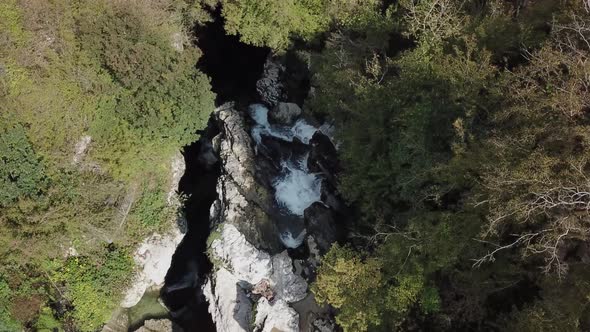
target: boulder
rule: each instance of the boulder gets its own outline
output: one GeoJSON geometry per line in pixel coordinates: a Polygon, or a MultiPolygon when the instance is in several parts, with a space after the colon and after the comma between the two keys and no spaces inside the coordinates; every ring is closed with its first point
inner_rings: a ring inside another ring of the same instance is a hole
{"type": "Polygon", "coordinates": [[[222,265],[228,268],[237,279],[246,281],[251,284],[255,284],[264,279],[269,279],[272,272],[272,263],[271,256],[267,253],[256,248],[246,240],[245,236],[239,232],[235,226],[231,224],[223,224],[220,238],[213,241],[210,248],[215,260],[219,260],[222,265]]]}
{"type": "Polygon", "coordinates": [[[302,111],[300,107],[296,103],[291,103],[279,102],[269,113],[269,120],[273,123],[289,126],[293,125],[296,119],[301,115],[302,111]]]}
{"type": "Polygon", "coordinates": [[[216,155],[212,142],[205,137],[203,137],[200,141],[199,151],[197,159],[199,163],[204,168],[208,170],[212,168],[219,160],[216,155]]]}
{"type": "Polygon", "coordinates": [[[323,180],[321,188],[321,201],[326,205],[338,213],[343,213],[346,207],[336,188],[327,180],[323,180]]]}
{"type": "Polygon", "coordinates": [[[305,208],[304,217],[307,233],[313,235],[321,254],[325,254],[329,250],[331,246],[338,238],[338,230],[335,223],[333,212],[322,203],[316,202],[306,209],[305,208]]]}
{"type": "Polygon", "coordinates": [[[220,266],[213,274],[203,287],[203,292],[209,303],[209,312],[214,322],[218,332],[249,332],[252,308],[252,304],[246,293],[239,285],[240,280],[228,270],[220,266]]]}
{"type": "Polygon", "coordinates": [[[167,319],[150,319],[145,321],[143,325],[138,329],[134,332],[182,332],[182,328],[171,321],[167,319]]]}
{"type": "Polygon", "coordinates": [[[243,115],[233,108],[233,104],[226,104],[215,111],[214,116],[218,119],[221,136],[219,140],[219,158],[221,162],[221,174],[217,183],[217,191],[219,198],[217,206],[219,212],[216,220],[212,220],[213,224],[231,223],[245,236],[248,241],[258,248],[278,252],[280,247],[276,225],[270,219],[267,213],[272,205],[273,199],[268,189],[255,180],[256,166],[252,140],[246,130],[243,115]]]}
{"type": "Polygon", "coordinates": [[[313,328],[313,332],[331,332],[335,331],[335,324],[332,320],[325,318],[320,318],[322,317],[315,319],[312,323],[313,328]]]}
{"type": "Polygon", "coordinates": [[[283,86],[281,82],[281,77],[285,69],[286,68],[275,59],[270,57],[265,61],[263,72],[261,77],[256,84],[256,89],[262,101],[269,106],[275,106],[283,95],[283,86]]]}
{"type": "Polygon", "coordinates": [[[273,300],[275,295],[272,289],[271,288],[270,281],[267,279],[263,279],[255,285],[254,286],[252,290],[252,294],[256,295],[260,295],[260,296],[265,298],[269,301],[273,300]]]}
{"type": "Polygon", "coordinates": [[[261,138],[262,147],[259,148],[259,152],[268,159],[275,163],[280,163],[281,160],[289,160],[293,162],[298,162],[309,150],[308,145],[302,142],[295,136],[292,141],[288,141],[272,136],[262,135],[261,138]]]}
{"type": "Polygon", "coordinates": [[[320,172],[327,176],[333,180],[335,175],[341,171],[341,167],[338,158],[337,151],[330,138],[320,131],[317,131],[310,140],[311,151],[308,160],[308,169],[313,172],[320,172]]]}
{"type": "Polygon", "coordinates": [[[271,302],[264,298],[261,298],[257,305],[257,311],[255,319],[255,326],[254,331],[263,332],[275,332],[279,331],[284,332],[299,332],[299,316],[296,311],[287,304],[287,302],[281,299],[271,302]]]}
{"type": "Polygon", "coordinates": [[[273,272],[271,278],[271,282],[279,298],[284,299],[288,304],[302,300],[307,294],[307,283],[301,276],[294,273],[292,260],[289,256],[286,250],[272,257],[273,272]]]}

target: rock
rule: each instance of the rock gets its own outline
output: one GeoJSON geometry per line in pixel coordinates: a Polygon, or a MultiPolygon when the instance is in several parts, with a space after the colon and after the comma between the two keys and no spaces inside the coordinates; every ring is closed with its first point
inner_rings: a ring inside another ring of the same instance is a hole
{"type": "MultiPolygon", "coordinates": [[[[187,230],[185,216],[181,216],[167,221],[166,231],[162,233],[153,233],[144,240],[136,251],[133,257],[138,271],[135,276],[131,285],[126,292],[123,300],[120,305],[124,308],[129,308],[138,303],[146,290],[151,287],[161,288],[164,284],[164,280],[167,272],[172,262],[172,257],[183,238],[187,230]]],[[[184,159],[181,153],[177,153],[174,157],[171,163],[171,182],[169,191],[167,197],[168,204],[176,208],[180,207],[177,191],[180,179],[184,173],[185,167],[184,159]]]]}
{"type": "Polygon", "coordinates": [[[221,162],[221,174],[218,180],[217,186],[219,214],[217,220],[213,220],[214,223],[232,223],[245,236],[248,242],[252,243],[255,247],[275,252],[279,250],[280,246],[276,224],[271,221],[266,211],[270,210],[273,201],[273,197],[267,188],[257,182],[255,177],[256,169],[254,152],[251,139],[245,128],[244,119],[240,113],[233,109],[233,105],[227,104],[216,110],[215,115],[218,120],[222,136],[220,140],[219,155],[221,162]]]}
{"type": "MultiPolygon", "coordinates": [[[[212,259],[218,269],[204,288],[204,293],[210,304],[209,310],[219,331],[246,331],[249,327],[251,308],[250,302],[245,303],[243,299],[247,298],[245,289],[252,290],[252,294],[261,294],[259,302],[269,304],[263,309],[264,317],[270,317],[270,322],[278,328],[282,327],[287,328],[292,325],[291,319],[297,320],[298,315],[287,305],[305,298],[307,294],[307,283],[302,277],[294,273],[291,259],[286,251],[271,257],[268,253],[258,249],[248,242],[235,226],[231,224],[224,224],[220,236],[211,243],[211,251],[212,259]],[[269,297],[273,302],[269,303],[269,297]]],[[[271,331],[264,326],[263,331],[271,331]]],[[[257,313],[261,314],[259,305],[257,313]]]]}
{"type": "Polygon", "coordinates": [[[338,213],[343,213],[346,207],[342,199],[338,193],[336,188],[327,180],[322,181],[321,194],[321,201],[326,205],[338,213]]]}
{"type": "Polygon", "coordinates": [[[135,253],[134,258],[139,271],[136,275],[121,304],[122,307],[129,308],[138,303],[146,290],[151,287],[155,286],[159,287],[163,286],[165,277],[172,261],[172,257],[175,252],[178,245],[184,236],[177,228],[168,234],[162,235],[156,233],[145,239],[135,253]]]}
{"type": "Polygon", "coordinates": [[[292,261],[286,250],[279,254],[272,257],[272,261],[273,271],[271,279],[271,282],[276,292],[278,297],[284,299],[286,302],[291,303],[302,300],[307,294],[307,283],[301,276],[294,273],[292,261]]]}
{"type": "Polygon", "coordinates": [[[254,331],[267,332],[275,332],[279,331],[284,332],[299,332],[299,316],[296,311],[287,304],[285,300],[279,299],[272,303],[262,297],[257,304],[257,312],[255,320],[255,327],[254,331]]]}
{"type": "Polygon", "coordinates": [[[200,164],[207,170],[211,169],[219,160],[216,155],[212,142],[207,139],[208,138],[202,137],[201,142],[197,159],[200,164]]]}
{"type": "Polygon", "coordinates": [[[329,250],[331,246],[338,238],[338,230],[335,223],[332,211],[322,203],[316,202],[306,209],[305,208],[304,217],[305,223],[308,234],[312,234],[322,255],[324,254],[329,250]]]}
{"type": "Polygon", "coordinates": [[[244,290],[239,285],[240,280],[225,268],[220,267],[213,275],[211,279],[204,285],[203,292],[209,303],[209,311],[216,326],[217,332],[250,332],[250,326],[252,305],[244,290]]]}
{"type": "Polygon", "coordinates": [[[212,146],[214,153],[219,154],[221,147],[222,134],[218,134],[212,138],[212,146]]]}
{"type": "Polygon", "coordinates": [[[144,322],[144,325],[139,328],[134,332],[182,332],[182,328],[174,323],[168,319],[149,319],[144,322]]]}
{"type": "Polygon", "coordinates": [[[85,157],[90,144],[92,141],[92,137],[88,135],[85,135],[80,138],[80,140],[76,143],[75,147],[75,151],[74,155],[72,159],[72,164],[78,165],[84,158],[85,157]]]}
{"type": "Polygon", "coordinates": [[[315,332],[331,332],[335,331],[335,323],[331,320],[324,318],[317,318],[312,322],[313,330],[315,332]]]}
{"type": "Polygon", "coordinates": [[[261,77],[256,84],[256,90],[263,102],[271,107],[276,105],[283,94],[283,86],[281,82],[281,76],[285,69],[286,68],[270,56],[265,62],[263,72],[261,77]]]}
{"type": "Polygon", "coordinates": [[[172,159],[170,166],[171,172],[170,186],[168,192],[167,197],[167,201],[170,206],[174,206],[179,207],[180,203],[178,197],[178,187],[181,179],[185,172],[186,168],[184,157],[180,152],[177,152],[172,159]]]}
{"type": "Polygon", "coordinates": [[[184,50],[184,44],[187,40],[188,38],[181,32],[174,32],[171,36],[171,45],[176,51],[181,52],[184,50]]]}
{"type": "Polygon", "coordinates": [[[269,120],[274,123],[289,126],[293,125],[296,119],[301,115],[302,111],[300,107],[296,103],[291,103],[279,102],[269,113],[269,120]]]}
{"type": "Polygon", "coordinates": [[[270,281],[267,279],[262,279],[261,281],[256,284],[252,290],[252,294],[259,295],[265,298],[269,301],[273,300],[275,295],[272,289],[271,288],[270,281]]]}
{"type": "Polygon", "coordinates": [[[280,163],[280,160],[289,160],[293,162],[298,162],[309,150],[308,145],[302,142],[296,137],[291,141],[286,141],[276,137],[264,135],[262,135],[261,138],[262,145],[260,146],[259,152],[272,162],[276,163],[280,163]]]}
{"type": "Polygon", "coordinates": [[[308,160],[308,169],[313,172],[320,172],[332,179],[342,170],[338,160],[337,151],[330,138],[320,131],[317,131],[310,141],[311,151],[308,160]]]}
{"type": "Polygon", "coordinates": [[[243,234],[232,224],[223,224],[220,238],[214,240],[211,244],[211,250],[216,260],[220,260],[225,267],[230,270],[237,279],[246,281],[251,284],[256,284],[261,280],[270,278],[272,270],[272,261],[269,254],[258,249],[248,242],[243,234]]]}

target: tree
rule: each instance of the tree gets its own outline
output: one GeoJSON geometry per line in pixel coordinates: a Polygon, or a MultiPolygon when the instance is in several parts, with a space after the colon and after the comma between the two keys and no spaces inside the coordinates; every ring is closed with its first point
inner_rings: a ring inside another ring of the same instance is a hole
{"type": "Polygon", "coordinates": [[[20,198],[33,198],[40,194],[47,188],[48,180],[44,173],[44,167],[40,159],[35,153],[26,135],[24,128],[19,124],[11,124],[3,121],[0,124],[0,207],[6,206],[14,202],[20,198]]]}
{"type": "Polygon", "coordinates": [[[590,67],[588,60],[590,33],[590,21],[571,13],[569,23],[555,23],[552,39],[538,51],[526,54],[530,63],[508,75],[505,89],[507,98],[505,107],[494,115],[494,131],[486,144],[498,163],[484,171],[481,204],[489,204],[490,210],[487,227],[483,232],[486,237],[499,236],[506,239],[478,261],[478,265],[486,261],[492,261],[497,253],[505,249],[523,248],[523,256],[542,256],[545,261],[544,272],[555,271],[562,277],[567,271],[566,250],[568,243],[588,240],[590,236],[587,213],[590,209],[590,183],[586,175],[590,162],[586,149],[590,142],[590,135],[586,127],[585,114],[590,106],[590,67]]]}
{"type": "Polygon", "coordinates": [[[383,285],[379,261],[373,258],[363,260],[360,255],[349,247],[342,247],[335,244],[323,258],[318,273],[318,278],[311,289],[319,302],[327,302],[339,310],[336,317],[338,324],[346,331],[365,331],[371,326],[380,325],[382,289],[383,285]]]}

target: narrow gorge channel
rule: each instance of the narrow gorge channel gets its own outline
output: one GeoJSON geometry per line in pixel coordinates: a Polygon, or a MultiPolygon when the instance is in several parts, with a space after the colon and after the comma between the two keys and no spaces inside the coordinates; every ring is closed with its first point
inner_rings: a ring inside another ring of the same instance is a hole
{"type": "Polygon", "coordinates": [[[182,209],[187,222],[187,232],[174,254],[160,296],[170,313],[170,318],[185,331],[320,331],[331,331],[334,327],[329,309],[318,305],[309,291],[309,283],[313,281],[320,257],[341,235],[335,221],[341,220],[343,204],[334,188],[333,178],[339,168],[335,148],[331,137],[332,127],[302,112],[301,106],[309,87],[307,68],[293,54],[275,58],[270,56],[269,50],[242,44],[237,37],[224,35],[222,18],[218,18],[196,32],[203,55],[199,63],[200,69],[211,77],[213,91],[217,94],[217,107],[198,141],[183,150],[187,170],[179,183],[179,192],[187,198],[182,209]]]}

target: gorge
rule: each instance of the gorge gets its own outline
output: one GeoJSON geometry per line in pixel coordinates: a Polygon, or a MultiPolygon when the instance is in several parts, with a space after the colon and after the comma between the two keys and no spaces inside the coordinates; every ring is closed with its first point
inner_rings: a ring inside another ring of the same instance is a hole
{"type": "MultiPolygon", "coordinates": [[[[285,64],[287,56],[272,58],[267,50],[243,44],[236,37],[224,35],[222,20],[218,18],[199,32],[199,46],[205,52],[198,66],[211,77],[218,105],[199,141],[185,148],[183,154],[187,167],[179,185],[179,192],[187,197],[182,210],[187,222],[187,232],[174,255],[161,292],[162,301],[170,311],[170,318],[185,331],[271,331],[274,327],[284,331],[313,331],[315,325],[327,332],[333,324],[327,310],[317,305],[308,291],[308,283],[313,280],[319,257],[336,238],[336,234],[313,233],[323,226],[328,230],[335,230],[334,215],[327,203],[317,203],[328,197],[333,201],[338,200],[335,194],[329,190],[326,178],[334,175],[322,173],[336,170],[320,169],[317,149],[335,150],[327,135],[331,135],[331,126],[319,123],[301,110],[299,105],[287,101],[301,98],[308,86],[307,80],[285,82],[291,74],[285,64]],[[311,223],[311,231],[305,228],[311,223]]],[[[159,317],[146,315],[145,319],[159,317]]]]}

